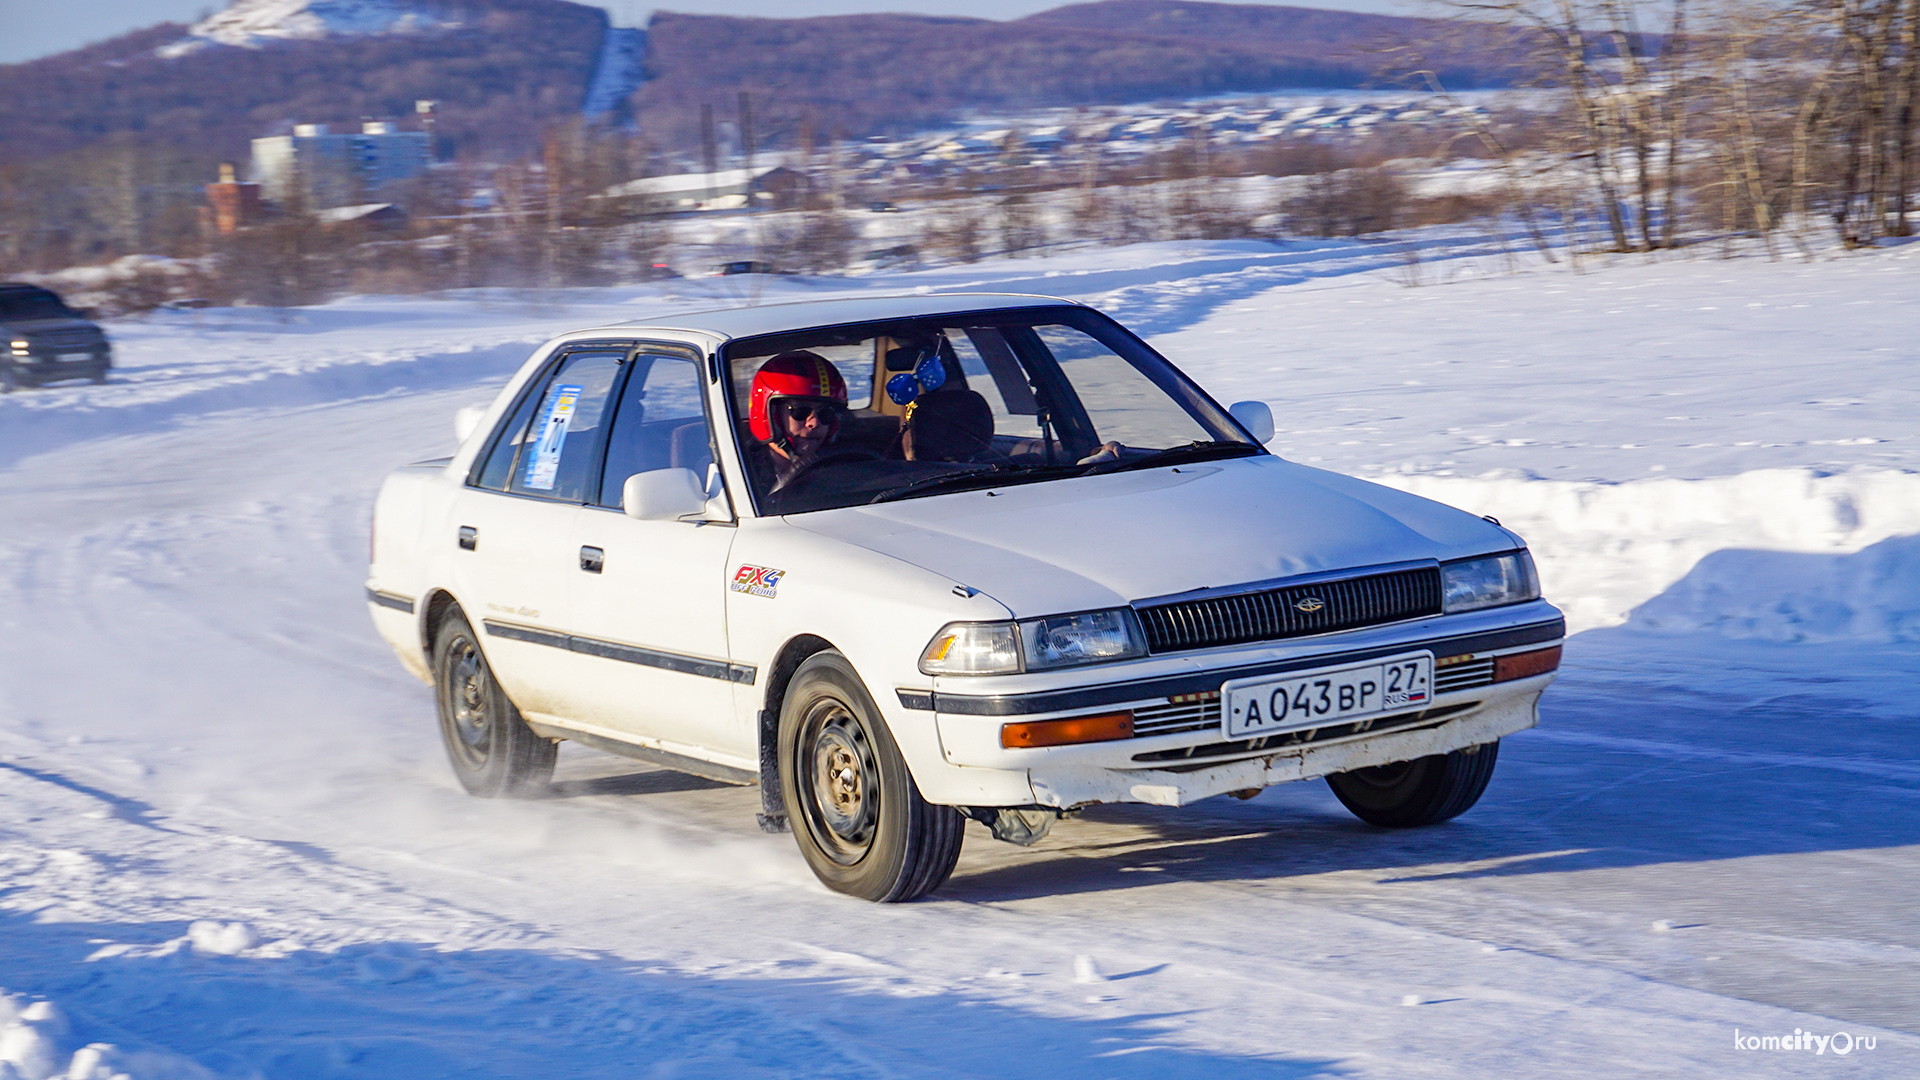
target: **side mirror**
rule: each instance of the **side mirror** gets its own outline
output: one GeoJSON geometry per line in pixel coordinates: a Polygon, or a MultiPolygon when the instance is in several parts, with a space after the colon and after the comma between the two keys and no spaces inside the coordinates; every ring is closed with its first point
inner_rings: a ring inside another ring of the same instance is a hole
{"type": "Polygon", "coordinates": [[[1263,401],[1241,401],[1230,404],[1229,411],[1233,418],[1263,445],[1275,437],[1275,425],[1270,407],[1263,401]]]}
{"type": "Polygon", "coordinates": [[[463,445],[474,432],[487,411],[487,406],[470,405],[460,408],[455,414],[454,427],[458,443],[463,445]]]}
{"type": "Polygon", "coordinates": [[[705,513],[708,501],[703,482],[693,470],[682,468],[669,468],[633,474],[624,483],[622,493],[622,509],[627,516],[639,520],[673,520],[705,513]]]}

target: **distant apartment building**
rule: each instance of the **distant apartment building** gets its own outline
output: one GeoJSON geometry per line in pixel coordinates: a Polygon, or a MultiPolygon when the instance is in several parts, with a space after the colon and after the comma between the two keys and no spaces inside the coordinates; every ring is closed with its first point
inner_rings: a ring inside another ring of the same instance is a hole
{"type": "Polygon", "coordinates": [[[359,133],[334,134],[323,124],[297,125],[292,135],[252,139],[252,175],[266,197],[284,206],[298,200],[310,211],[368,203],[382,184],[419,175],[431,165],[431,136],[424,132],[402,132],[389,122],[364,122],[359,133]]]}

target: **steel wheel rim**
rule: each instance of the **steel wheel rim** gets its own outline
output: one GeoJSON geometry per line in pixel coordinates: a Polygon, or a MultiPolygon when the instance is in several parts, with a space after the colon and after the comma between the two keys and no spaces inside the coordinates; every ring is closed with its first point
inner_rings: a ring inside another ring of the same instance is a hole
{"type": "Polygon", "coordinates": [[[484,660],[475,644],[467,637],[459,637],[452,643],[449,652],[442,707],[443,724],[449,736],[447,742],[463,765],[476,769],[484,767],[490,757],[492,737],[489,679],[484,660]]]}
{"type": "Polygon", "coordinates": [[[878,822],[881,795],[877,762],[866,726],[842,702],[825,698],[811,706],[801,726],[798,757],[807,827],[824,853],[838,865],[853,865],[863,859],[871,849],[878,822]]]}

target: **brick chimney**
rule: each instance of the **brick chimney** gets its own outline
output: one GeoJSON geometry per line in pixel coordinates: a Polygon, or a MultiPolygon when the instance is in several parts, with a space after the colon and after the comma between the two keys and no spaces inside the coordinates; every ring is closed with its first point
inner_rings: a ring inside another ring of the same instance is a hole
{"type": "Polygon", "coordinates": [[[206,202],[212,211],[214,228],[222,235],[230,235],[239,228],[255,223],[263,217],[259,184],[237,181],[234,163],[222,163],[219,167],[219,181],[205,187],[206,202]]]}

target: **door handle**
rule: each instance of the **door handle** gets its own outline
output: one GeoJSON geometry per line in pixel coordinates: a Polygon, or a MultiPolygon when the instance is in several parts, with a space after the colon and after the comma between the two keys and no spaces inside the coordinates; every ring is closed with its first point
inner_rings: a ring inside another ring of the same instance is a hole
{"type": "Polygon", "coordinates": [[[459,526],[458,531],[458,546],[461,550],[472,551],[477,550],[477,529],[470,526],[459,526]]]}
{"type": "Polygon", "coordinates": [[[604,565],[604,553],[601,548],[592,546],[582,546],[579,552],[579,564],[582,571],[597,574],[601,573],[604,565]]]}

